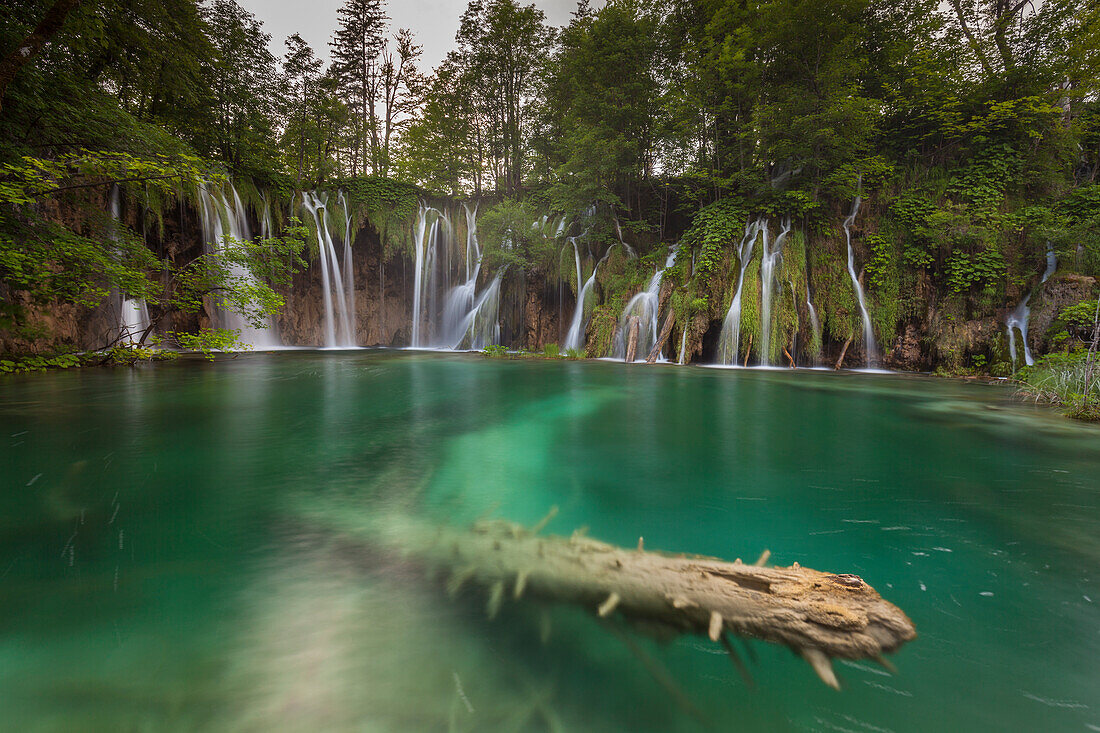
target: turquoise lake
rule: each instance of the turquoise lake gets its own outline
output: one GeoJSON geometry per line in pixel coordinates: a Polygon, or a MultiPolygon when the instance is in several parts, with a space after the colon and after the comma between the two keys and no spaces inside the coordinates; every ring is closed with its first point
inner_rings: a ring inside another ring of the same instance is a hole
{"type": "Polygon", "coordinates": [[[766,731],[1100,731],[1100,430],[1018,402],[1006,386],[898,375],[629,366],[618,363],[487,359],[478,355],[365,350],[341,352],[289,352],[4,378],[0,392],[0,729],[16,731],[766,731]],[[323,518],[400,512],[461,525],[487,514],[531,525],[553,506],[561,511],[544,531],[567,536],[580,526],[607,542],[652,549],[754,559],[767,547],[774,563],[859,575],[912,618],[920,636],[895,655],[896,677],[869,663],[836,662],[844,690],[831,691],[787,649],[756,642],[752,688],[743,682],[720,647],[701,636],[661,643],[639,636],[636,644],[664,666],[696,710],[692,714],[586,609],[508,601],[495,621],[486,617],[484,594],[472,586],[454,599],[410,559],[335,541],[323,518]]]}

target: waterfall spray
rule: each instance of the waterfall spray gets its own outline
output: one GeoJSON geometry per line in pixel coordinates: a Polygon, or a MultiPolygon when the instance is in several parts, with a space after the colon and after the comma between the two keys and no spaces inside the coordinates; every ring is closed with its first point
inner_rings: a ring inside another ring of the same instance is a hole
{"type": "Polygon", "coordinates": [[[718,361],[723,364],[737,365],[738,361],[741,323],[741,313],[742,291],[746,271],[751,260],[753,248],[757,236],[762,233],[765,240],[765,250],[767,246],[766,240],[768,235],[767,220],[762,216],[755,221],[746,224],[744,236],[738,247],[738,256],[740,264],[740,272],[736,290],[723,324],[719,340],[718,361]]]}
{"type": "MultiPolygon", "coordinates": [[[[118,343],[137,347],[150,325],[150,319],[145,298],[130,298],[126,293],[117,292],[112,299],[118,304],[117,327],[116,339],[118,343]]],[[[111,187],[110,203],[112,223],[111,237],[118,242],[121,220],[120,190],[117,184],[111,187]]]]}
{"type": "Polygon", "coordinates": [[[854,254],[851,239],[851,233],[850,229],[858,214],[861,204],[861,197],[858,192],[858,188],[861,184],[861,177],[857,183],[857,192],[852,211],[842,224],[847,244],[847,267],[857,298],[863,325],[866,360],[867,367],[871,368],[878,359],[875,338],[869,313],[866,306],[863,288],[859,281],[854,265],[854,254]]]}
{"type": "MultiPolygon", "coordinates": [[[[1034,292],[1029,292],[1015,309],[1006,317],[1006,326],[1010,356],[1012,361],[1013,371],[1016,371],[1017,357],[1015,331],[1020,332],[1024,355],[1025,363],[1028,367],[1034,364],[1034,359],[1028,341],[1028,327],[1030,315],[1029,301],[1034,292]]],[[[1046,257],[1046,268],[1038,286],[1045,283],[1057,268],[1057,259],[1052,247],[1048,243],[1048,249],[1046,257]]]]}
{"type": "Polygon", "coordinates": [[[763,240],[763,253],[761,263],[761,278],[762,298],[761,321],[761,363],[766,366],[771,364],[772,305],[774,292],[775,276],[775,270],[781,258],[783,245],[791,229],[791,219],[787,217],[782,220],[781,230],[775,241],[773,246],[769,247],[767,235],[763,240]]]}
{"type": "Polygon", "coordinates": [[[613,346],[613,356],[618,359],[625,359],[627,350],[627,333],[630,319],[635,316],[640,318],[641,324],[635,360],[644,360],[657,340],[659,326],[658,322],[659,296],[660,288],[665,271],[674,265],[678,254],[678,248],[674,247],[670,251],[663,268],[657,268],[644,291],[637,293],[626,305],[620,318],[618,331],[613,346]]]}
{"type": "MultiPolygon", "coordinates": [[[[356,332],[354,313],[349,304],[347,295],[350,279],[342,274],[333,239],[329,228],[327,196],[314,192],[304,192],[303,205],[313,218],[317,240],[322,280],[322,294],[324,310],[323,328],[326,348],[344,348],[356,346],[355,336],[356,332]]],[[[351,264],[350,247],[346,246],[345,263],[351,264]]]]}
{"type": "MultiPolygon", "coordinates": [[[[245,208],[235,187],[230,183],[229,188],[232,198],[232,204],[224,192],[212,192],[206,184],[199,186],[200,213],[206,250],[213,253],[225,253],[237,243],[252,239],[245,208]]],[[[245,317],[223,301],[216,302],[216,326],[237,331],[241,341],[259,349],[279,347],[281,343],[275,334],[270,318],[266,318],[266,325],[259,327],[252,325],[245,317]]],[[[258,284],[257,277],[242,263],[230,262],[228,270],[232,279],[252,285],[258,284]]]]}

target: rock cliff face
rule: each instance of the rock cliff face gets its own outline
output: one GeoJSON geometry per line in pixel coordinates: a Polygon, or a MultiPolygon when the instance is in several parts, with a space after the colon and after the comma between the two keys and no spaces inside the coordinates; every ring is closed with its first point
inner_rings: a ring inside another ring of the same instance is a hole
{"type": "MultiPolygon", "coordinates": [[[[353,244],[354,263],[356,341],[359,346],[406,346],[409,342],[412,313],[412,272],[406,257],[400,254],[386,258],[377,234],[368,227],[359,232],[353,244]]],[[[317,346],[323,344],[324,312],[321,271],[314,260],[309,267],[295,276],[291,286],[281,293],[286,300],[286,307],[276,319],[276,330],[285,346],[317,346]]]]}

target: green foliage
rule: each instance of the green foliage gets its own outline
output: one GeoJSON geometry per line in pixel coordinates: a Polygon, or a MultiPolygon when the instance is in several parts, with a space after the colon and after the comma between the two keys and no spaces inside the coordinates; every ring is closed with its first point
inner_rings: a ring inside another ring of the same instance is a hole
{"type": "Polygon", "coordinates": [[[562,356],[560,348],[557,344],[546,344],[543,349],[543,355],[548,358],[558,358],[562,356]]]}
{"type": "Polygon", "coordinates": [[[1005,275],[1005,262],[998,249],[985,249],[972,256],[960,250],[953,251],[947,262],[948,274],[948,286],[953,293],[963,293],[976,287],[993,288],[1005,275]]]}
{"type": "Polygon", "coordinates": [[[1099,411],[1096,406],[1100,403],[1100,367],[1095,362],[1090,375],[1088,367],[1088,351],[1082,350],[1071,353],[1053,353],[1039,358],[1033,366],[1022,368],[1017,377],[1022,392],[1033,400],[1064,406],[1068,415],[1076,418],[1091,420],[1097,419],[1099,411]]]}
{"type": "Polygon", "coordinates": [[[179,348],[188,351],[201,353],[207,360],[214,361],[216,352],[232,352],[248,350],[252,347],[240,341],[240,331],[228,329],[207,329],[196,333],[192,333],[177,331],[170,331],[166,333],[167,337],[175,341],[179,348]]]}
{"type": "Polygon", "coordinates": [[[1095,323],[1095,315],[1097,311],[1097,299],[1085,301],[1063,308],[1058,315],[1055,323],[1061,322],[1063,326],[1071,330],[1076,337],[1082,339],[1091,339],[1095,323]]]}
{"type": "Polygon", "coordinates": [[[508,350],[505,346],[499,345],[487,345],[482,352],[486,357],[493,358],[503,358],[508,356],[508,350]]]}
{"type": "Polygon", "coordinates": [[[8,358],[0,358],[0,373],[9,374],[17,374],[58,369],[66,369],[84,365],[87,360],[85,356],[72,353],[64,353],[55,355],[36,355],[19,357],[15,356],[8,358]]]}
{"type": "Polygon", "coordinates": [[[411,238],[411,223],[416,217],[422,192],[417,186],[388,178],[376,177],[354,177],[337,179],[333,184],[334,188],[345,192],[354,222],[368,222],[378,232],[387,253],[401,250],[412,253],[414,244],[411,238]]]}
{"type": "Polygon", "coordinates": [[[528,273],[538,272],[544,274],[557,273],[561,249],[560,242],[531,227],[533,222],[539,218],[530,206],[515,199],[505,199],[499,203],[483,209],[479,215],[478,222],[479,240],[482,244],[483,266],[490,271],[498,271],[512,268],[528,273]]]}
{"type": "Polygon", "coordinates": [[[0,374],[19,374],[59,369],[66,369],[91,366],[114,365],[132,365],[139,362],[171,360],[179,357],[176,352],[152,348],[118,344],[102,351],[88,352],[64,352],[40,355],[8,355],[0,359],[0,374]]]}
{"type": "MultiPolygon", "coordinates": [[[[697,277],[703,278],[713,273],[723,260],[723,249],[735,247],[743,235],[747,213],[742,204],[734,199],[722,199],[699,210],[695,215],[691,226],[682,237],[680,245],[685,253],[696,250],[695,271],[697,277]]],[[[680,257],[677,267],[683,267],[687,257],[680,257]]]]}

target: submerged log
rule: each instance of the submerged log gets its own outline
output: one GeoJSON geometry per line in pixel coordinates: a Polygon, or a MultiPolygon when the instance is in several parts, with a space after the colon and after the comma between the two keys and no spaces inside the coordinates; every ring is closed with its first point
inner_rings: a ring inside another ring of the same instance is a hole
{"type": "Polygon", "coordinates": [[[573,537],[547,536],[503,520],[477,521],[469,530],[438,525],[404,516],[391,516],[366,526],[348,526],[345,520],[338,529],[374,546],[380,544],[452,575],[446,587],[453,594],[464,586],[478,585],[489,594],[488,611],[494,616],[507,596],[581,605],[602,618],[616,617],[642,628],[703,635],[731,649],[726,634],[783,644],[805,659],[827,685],[840,688],[830,663],[832,658],[883,660],[881,655],[893,652],[917,635],[911,620],[857,575],[825,573],[793,564],[789,567],[765,567],[770,553],[765,551],[755,565],[695,555],[662,553],[649,550],[617,547],[574,532],[573,537]],[[509,584],[514,592],[506,594],[503,585],[509,584]]]}
{"type": "Polygon", "coordinates": [[[675,320],[675,313],[670,309],[668,314],[661,329],[658,337],[646,359],[647,364],[654,364],[660,356],[662,348],[667,341],[671,333],[675,320]]]}
{"type": "Polygon", "coordinates": [[[628,339],[625,357],[625,361],[629,363],[635,360],[641,325],[640,317],[636,316],[631,316],[628,321],[628,339]]]}

